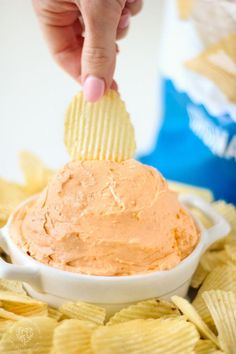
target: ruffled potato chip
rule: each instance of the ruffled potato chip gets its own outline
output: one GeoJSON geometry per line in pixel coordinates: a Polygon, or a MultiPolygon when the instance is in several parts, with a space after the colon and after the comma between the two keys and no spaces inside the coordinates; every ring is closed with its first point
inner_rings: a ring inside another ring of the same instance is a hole
{"type": "Polygon", "coordinates": [[[4,279],[0,279],[0,290],[11,292],[15,294],[26,295],[27,295],[26,292],[23,287],[23,283],[19,281],[10,280],[4,279]]]}
{"type": "Polygon", "coordinates": [[[93,354],[90,343],[91,335],[93,330],[86,322],[74,319],[64,321],[55,329],[53,339],[53,348],[51,354],[77,354],[75,353],[82,354],[93,354]]]}
{"type": "Polygon", "coordinates": [[[200,263],[199,265],[193,276],[192,280],[191,281],[191,287],[195,288],[195,289],[199,288],[201,284],[202,284],[209,272],[204,269],[200,263]]]}
{"type": "Polygon", "coordinates": [[[229,292],[218,290],[212,290],[203,293],[202,296],[204,301],[213,319],[219,335],[219,342],[224,352],[231,354],[234,354],[236,350],[236,297],[233,292],[229,292]]]}
{"type": "Polygon", "coordinates": [[[29,297],[24,295],[14,294],[10,292],[4,291],[0,291],[0,299],[2,303],[2,307],[7,311],[12,312],[17,315],[30,317],[31,316],[47,316],[48,313],[47,304],[44,303],[33,299],[29,297]]]}
{"type": "Polygon", "coordinates": [[[22,319],[22,316],[20,316],[12,312],[6,311],[5,309],[1,308],[0,309],[0,320],[4,320],[2,319],[16,321],[22,319]]]}
{"type": "Polygon", "coordinates": [[[187,19],[191,16],[193,5],[193,0],[177,0],[177,4],[179,16],[182,20],[186,20],[187,19]]]}
{"type": "Polygon", "coordinates": [[[207,251],[202,257],[200,261],[200,263],[204,270],[205,270],[208,272],[209,272],[215,269],[216,267],[224,265],[228,263],[229,262],[228,257],[228,256],[225,250],[220,250],[222,251],[207,251]]]}
{"type": "Polygon", "coordinates": [[[45,354],[49,354],[51,350],[53,337],[53,332],[57,325],[56,321],[50,318],[44,317],[36,317],[33,319],[23,319],[18,321],[9,328],[4,334],[0,342],[0,353],[9,354],[18,353],[16,354],[36,353],[45,354]]]}
{"type": "Polygon", "coordinates": [[[49,306],[48,309],[48,317],[52,318],[58,321],[62,318],[63,314],[58,310],[49,306]]]}
{"type": "Polygon", "coordinates": [[[109,319],[107,325],[113,325],[118,323],[125,322],[136,319],[155,319],[159,318],[163,316],[176,316],[180,315],[178,309],[172,304],[168,302],[162,300],[150,299],[152,300],[143,301],[125,308],[118,312],[109,319]]]}
{"type": "Polygon", "coordinates": [[[20,166],[22,170],[24,176],[25,182],[25,189],[29,195],[38,193],[44,189],[48,183],[49,179],[50,179],[54,172],[50,169],[44,165],[44,164],[38,157],[31,153],[27,151],[23,151],[19,153],[19,158],[20,166]]]}
{"type": "Polygon", "coordinates": [[[3,336],[10,328],[11,327],[15,324],[15,320],[11,320],[1,319],[0,317],[0,341],[3,336]]]}
{"type": "Polygon", "coordinates": [[[202,293],[206,291],[219,289],[217,290],[231,291],[236,295],[236,275],[235,268],[231,266],[227,265],[225,266],[217,267],[210,273],[209,273],[200,289],[199,290],[197,295],[193,302],[193,306],[195,307],[199,314],[206,323],[213,329],[215,328],[213,320],[209,311],[202,297],[202,293]]]}
{"type": "Polygon", "coordinates": [[[199,338],[199,334],[194,325],[193,325],[180,316],[176,317],[144,320],[134,320],[109,326],[99,327],[92,333],[91,342],[91,346],[94,354],[160,354],[166,353],[177,354],[181,353],[182,354],[192,353],[195,346],[199,338]]]}
{"type": "Polygon", "coordinates": [[[59,309],[62,314],[65,315],[65,318],[69,318],[83,320],[87,321],[100,325],[104,323],[106,315],[106,312],[104,308],[91,304],[81,302],[77,301],[79,302],[68,302],[62,305],[59,309]]]}
{"type": "Polygon", "coordinates": [[[24,190],[23,186],[20,185],[16,183],[10,182],[7,181],[1,178],[0,179],[0,227],[4,226],[7,221],[9,216],[16,208],[20,203],[29,197],[29,194],[24,190]]]}
{"type": "Polygon", "coordinates": [[[194,353],[197,354],[213,354],[220,353],[220,350],[219,352],[217,351],[217,347],[211,342],[213,341],[200,339],[197,343],[194,349],[194,353]]]}
{"type": "Polygon", "coordinates": [[[124,104],[119,95],[114,90],[109,90],[97,103],[90,103],[86,101],[82,92],[75,96],[66,112],[64,139],[65,144],[72,159],[87,160],[104,160],[121,161],[133,157],[136,147],[135,143],[134,130],[124,104]]]}
{"type": "Polygon", "coordinates": [[[194,307],[185,299],[178,296],[173,296],[171,299],[173,302],[180,310],[197,328],[203,337],[209,339],[217,346],[218,346],[218,341],[215,335],[209,328],[202,319],[199,315],[194,307]]]}
{"type": "Polygon", "coordinates": [[[208,202],[212,202],[213,200],[213,195],[211,191],[207,189],[203,188],[196,187],[191,185],[183,184],[178,182],[172,181],[168,181],[169,188],[180,194],[194,194],[200,197],[208,202]]]}

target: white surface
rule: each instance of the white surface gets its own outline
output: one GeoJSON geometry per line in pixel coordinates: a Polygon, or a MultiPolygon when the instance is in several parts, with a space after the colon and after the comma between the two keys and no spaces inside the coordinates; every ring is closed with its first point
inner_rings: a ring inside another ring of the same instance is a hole
{"type": "MultiPolygon", "coordinates": [[[[68,158],[63,143],[63,116],[66,108],[71,98],[79,89],[79,85],[75,82],[56,65],[51,58],[41,34],[29,0],[20,0],[16,1],[0,0],[0,41],[1,45],[0,54],[0,105],[1,109],[0,122],[0,175],[15,180],[19,180],[21,176],[17,161],[17,151],[24,149],[31,150],[44,160],[50,167],[60,167],[68,158]]],[[[142,13],[132,19],[129,36],[120,42],[121,53],[119,54],[116,75],[121,94],[125,101],[135,126],[138,146],[138,151],[144,151],[149,149],[153,141],[156,127],[157,107],[158,38],[160,18],[160,11],[162,0],[144,0],[145,4],[142,13]]]]}

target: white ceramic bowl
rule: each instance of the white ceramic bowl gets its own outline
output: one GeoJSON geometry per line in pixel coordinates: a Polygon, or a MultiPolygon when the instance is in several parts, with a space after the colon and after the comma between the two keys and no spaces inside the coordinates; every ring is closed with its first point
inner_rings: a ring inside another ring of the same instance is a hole
{"type": "Polygon", "coordinates": [[[213,243],[222,238],[230,231],[230,227],[223,217],[216,212],[209,204],[196,196],[182,195],[179,200],[185,208],[192,207],[200,209],[213,223],[212,228],[206,229],[198,220],[194,219],[200,230],[200,238],[198,244],[192,253],[173,269],[165,271],[158,271],[141,275],[121,276],[97,276],[87,275],[64,271],[45,265],[35,260],[26,254],[14,244],[13,240],[9,236],[9,226],[12,220],[11,216],[7,225],[1,230],[0,241],[0,245],[3,249],[11,258],[13,264],[7,263],[0,257],[0,277],[10,279],[23,281],[26,289],[31,296],[49,303],[52,306],[58,306],[62,303],[69,300],[78,300],[98,304],[105,307],[110,314],[131,303],[149,298],[158,297],[168,299],[175,294],[182,296],[186,296],[190,284],[191,278],[198,265],[202,253],[213,243]]]}

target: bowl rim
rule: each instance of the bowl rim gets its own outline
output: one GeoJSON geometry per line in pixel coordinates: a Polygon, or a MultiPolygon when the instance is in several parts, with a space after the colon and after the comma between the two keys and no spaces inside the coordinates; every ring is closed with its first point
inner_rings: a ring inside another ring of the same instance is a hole
{"type": "MultiPolygon", "coordinates": [[[[181,260],[179,264],[172,268],[167,270],[162,270],[152,271],[145,273],[133,274],[129,275],[113,276],[96,275],[80,273],[71,271],[64,270],[53,266],[48,265],[37,260],[30,256],[21,249],[13,240],[10,235],[9,228],[15,215],[19,209],[37,196],[38,195],[34,195],[26,200],[18,206],[16,210],[10,216],[6,225],[1,229],[0,229],[7,244],[14,253],[17,253],[27,261],[26,263],[30,263],[34,266],[36,271],[42,271],[45,273],[49,272],[51,273],[55,273],[59,276],[65,276],[68,278],[77,280],[101,282],[100,281],[108,282],[137,281],[145,279],[155,278],[156,276],[160,276],[160,277],[176,273],[177,274],[190,264],[197,256],[200,258],[202,250],[204,246],[204,239],[208,230],[203,226],[200,220],[196,218],[186,205],[181,204],[184,209],[191,215],[199,231],[199,237],[198,242],[195,246],[193,250],[188,256],[181,260]]],[[[27,265],[22,263],[21,265],[27,265]]]]}

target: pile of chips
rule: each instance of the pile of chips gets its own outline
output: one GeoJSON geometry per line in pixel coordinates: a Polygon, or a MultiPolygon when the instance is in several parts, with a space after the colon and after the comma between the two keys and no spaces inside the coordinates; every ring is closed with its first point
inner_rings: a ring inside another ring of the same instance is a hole
{"type": "Polygon", "coordinates": [[[52,175],[53,171],[48,168],[42,163],[38,157],[29,152],[23,151],[19,155],[19,161],[24,177],[24,184],[20,184],[8,181],[0,178],[0,227],[4,226],[6,223],[10,214],[12,213],[19,204],[32,195],[39,193],[48,183],[49,179],[52,175]]]}

